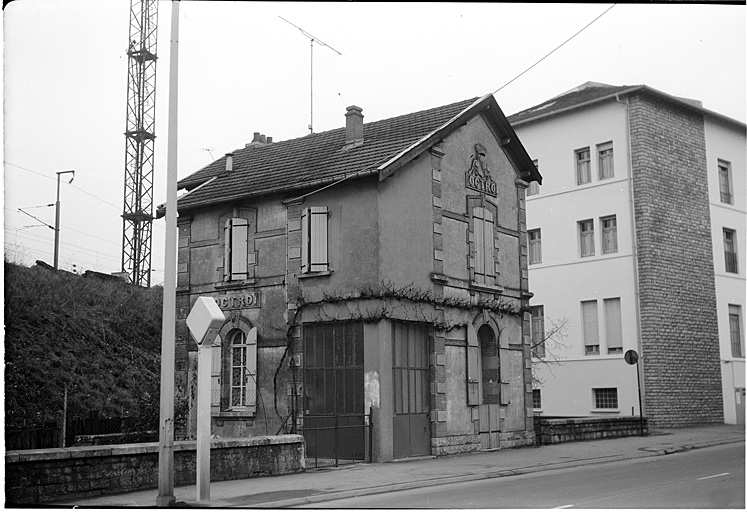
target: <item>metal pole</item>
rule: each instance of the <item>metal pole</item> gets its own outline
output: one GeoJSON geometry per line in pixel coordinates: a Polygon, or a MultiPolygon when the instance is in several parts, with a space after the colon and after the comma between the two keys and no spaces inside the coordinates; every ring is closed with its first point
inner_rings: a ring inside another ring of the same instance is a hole
{"type": "Polygon", "coordinates": [[[167,177],[166,224],[163,301],[160,400],[159,455],[158,492],[156,505],[160,507],[170,506],[175,503],[174,488],[174,418],[175,364],[175,316],[176,294],[176,269],[177,203],[176,199],[177,165],[177,117],[178,95],[178,42],[179,0],[172,0],[169,94],[167,177]]]}
{"type": "MultiPolygon", "coordinates": [[[[58,270],[59,252],[59,242],[60,220],[60,175],[68,173],[73,173],[73,179],[75,170],[70,170],[66,171],[57,171],[57,190],[55,208],[56,206],[55,219],[55,225],[54,232],[55,230],[54,247],[54,269],[58,270]]],[[[69,183],[72,183],[72,177],[69,183]]]]}
{"type": "Polygon", "coordinates": [[[638,390],[639,405],[640,427],[640,434],[642,438],[644,435],[644,428],[642,410],[642,406],[641,387],[640,383],[641,377],[640,372],[639,359],[636,363],[637,374],[638,390]]]}

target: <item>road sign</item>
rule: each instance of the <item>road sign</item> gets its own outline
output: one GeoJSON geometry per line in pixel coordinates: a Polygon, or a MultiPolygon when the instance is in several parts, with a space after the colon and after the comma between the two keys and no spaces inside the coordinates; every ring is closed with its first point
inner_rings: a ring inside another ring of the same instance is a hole
{"type": "Polygon", "coordinates": [[[198,297],[196,302],[186,320],[187,325],[199,346],[203,344],[210,345],[216,337],[219,330],[225,320],[225,316],[218,306],[214,299],[210,297],[198,297]]]}
{"type": "Polygon", "coordinates": [[[625,353],[624,357],[625,361],[630,365],[636,364],[638,361],[639,357],[636,351],[634,350],[629,350],[625,353]]]}

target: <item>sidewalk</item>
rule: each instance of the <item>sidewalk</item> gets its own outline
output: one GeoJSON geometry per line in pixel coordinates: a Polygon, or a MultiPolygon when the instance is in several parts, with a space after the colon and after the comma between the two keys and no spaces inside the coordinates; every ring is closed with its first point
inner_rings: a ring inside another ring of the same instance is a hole
{"type": "MultiPolygon", "coordinates": [[[[719,424],[653,431],[650,436],[609,439],[567,443],[538,447],[529,447],[434,458],[430,457],[384,464],[360,464],[329,469],[311,470],[298,474],[211,483],[211,502],[197,503],[195,485],[175,488],[176,508],[195,507],[242,507],[277,508],[393,491],[516,475],[568,467],[644,457],[658,456],[721,444],[745,443],[745,426],[719,424]]],[[[154,507],[157,495],[157,489],[50,504],[57,505],[95,507],[154,507]]]]}

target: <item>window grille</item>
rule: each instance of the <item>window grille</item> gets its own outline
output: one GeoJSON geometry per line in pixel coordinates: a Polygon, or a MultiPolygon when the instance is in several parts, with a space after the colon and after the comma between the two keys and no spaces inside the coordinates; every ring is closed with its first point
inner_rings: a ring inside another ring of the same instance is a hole
{"type": "Polygon", "coordinates": [[[618,401],[617,388],[594,388],[595,409],[618,409],[618,401]]]}

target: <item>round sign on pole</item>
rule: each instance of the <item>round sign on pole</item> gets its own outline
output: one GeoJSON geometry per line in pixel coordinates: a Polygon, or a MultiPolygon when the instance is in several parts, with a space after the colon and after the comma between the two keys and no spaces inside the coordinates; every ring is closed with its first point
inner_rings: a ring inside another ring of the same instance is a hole
{"type": "Polygon", "coordinates": [[[624,357],[625,361],[630,365],[636,364],[638,361],[639,357],[636,351],[634,350],[629,350],[625,353],[624,357]]]}

